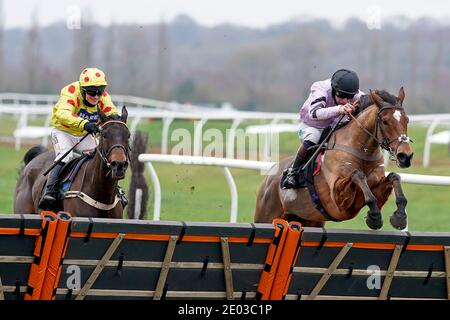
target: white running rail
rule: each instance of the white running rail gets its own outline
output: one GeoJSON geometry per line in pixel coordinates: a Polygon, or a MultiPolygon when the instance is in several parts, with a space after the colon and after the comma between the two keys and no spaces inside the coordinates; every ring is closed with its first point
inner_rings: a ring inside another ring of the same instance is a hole
{"type": "MultiPolygon", "coordinates": [[[[231,120],[232,124],[228,134],[230,144],[227,148],[227,157],[233,158],[234,142],[233,135],[239,124],[246,120],[266,120],[271,122],[263,126],[249,127],[248,130],[257,130],[264,132],[266,140],[270,132],[290,132],[295,130],[295,126],[299,124],[299,117],[298,113],[249,112],[235,110],[226,103],[222,109],[169,102],[146,98],[123,95],[113,95],[112,97],[118,108],[125,104],[129,110],[129,116],[133,119],[129,125],[130,131],[134,133],[138,125],[142,119],[162,119],[163,123],[161,143],[161,153],[168,154],[170,126],[174,119],[181,119],[200,120],[194,133],[194,144],[197,148],[197,155],[199,154],[202,138],[202,128],[208,120],[231,120]],[[293,124],[277,123],[280,121],[288,121],[293,124]]],[[[20,147],[21,138],[34,138],[38,136],[43,137],[43,144],[47,142],[49,130],[32,127],[25,126],[29,115],[45,115],[49,117],[53,106],[60,96],[54,95],[26,94],[21,93],[0,93],[0,115],[3,113],[20,115],[17,125],[15,137],[16,141],[16,148],[20,147]]],[[[445,114],[409,115],[410,122],[428,127],[424,148],[423,166],[428,167],[432,143],[441,143],[433,132],[439,124],[450,124],[450,113],[445,114]]],[[[45,127],[49,121],[46,121],[45,127]]]]}

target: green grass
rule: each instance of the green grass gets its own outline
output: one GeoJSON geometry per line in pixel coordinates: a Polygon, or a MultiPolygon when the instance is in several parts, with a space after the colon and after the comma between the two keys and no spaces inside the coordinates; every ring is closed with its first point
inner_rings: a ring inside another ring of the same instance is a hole
{"type": "Polygon", "coordinates": [[[26,151],[27,150],[23,149],[17,151],[12,147],[0,147],[0,159],[4,159],[3,160],[0,166],[0,212],[5,213],[9,213],[13,212],[13,200],[15,187],[18,175],[18,169],[26,151]]]}
{"type": "MultiPolygon", "coordinates": [[[[229,221],[230,211],[230,194],[222,168],[165,164],[154,163],[161,183],[162,195],[161,220],[208,221],[229,221]]],[[[408,200],[409,227],[411,231],[450,231],[449,187],[424,186],[403,184],[408,200]]],[[[450,175],[450,159],[447,145],[433,145],[431,152],[431,168],[422,168],[422,154],[426,128],[410,128],[409,134],[414,141],[415,154],[412,168],[400,171],[393,163],[388,166],[387,171],[442,175],[450,175]]],[[[17,168],[26,150],[15,151],[13,147],[3,146],[0,150],[0,157],[4,160],[0,168],[0,212],[11,213],[13,196],[17,175],[17,168]]],[[[257,170],[231,169],[238,189],[239,200],[238,205],[239,210],[238,222],[252,222],[256,193],[264,177],[257,170]]],[[[161,147],[161,136],[162,122],[158,120],[142,121],[137,128],[147,133],[150,138],[149,152],[159,152],[161,147]]],[[[280,158],[291,155],[297,150],[299,142],[296,133],[282,133],[280,137],[280,158]]],[[[328,222],[327,227],[339,228],[362,229],[367,230],[364,219],[367,210],[365,207],[354,220],[338,223],[328,222]]],[[[384,225],[383,230],[393,230],[389,223],[389,217],[395,209],[395,200],[393,195],[383,209],[384,225]]],[[[225,137],[226,129],[230,128],[231,121],[208,121],[203,129],[218,128],[225,137]]],[[[187,129],[193,137],[194,121],[173,121],[170,132],[180,128],[187,129]]],[[[149,219],[153,214],[153,191],[147,171],[147,179],[151,193],[147,210],[149,219]]],[[[129,171],[127,177],[121,184],[127,191],[130,175],[129,171]]],[[[11,125],[0,120],[0,131],[11,125]]],[[[264,121],[244,122],[241,127],[251,124],[260,124],[264,121]]],[[[170,147],[174,146],[178,142],[171,142],[170,147]]],[[[205,141],[204,146],[210,143],[205,141]]]]}

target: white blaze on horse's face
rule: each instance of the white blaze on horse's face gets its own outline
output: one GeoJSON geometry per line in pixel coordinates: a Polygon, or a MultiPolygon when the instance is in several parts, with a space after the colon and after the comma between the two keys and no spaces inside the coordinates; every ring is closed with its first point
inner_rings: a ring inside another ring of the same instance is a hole
{"type": "Polygon", "coordinates": [[[398,110],[397,110],[393,113],[393,116],[399,123],[401,119],[401,115],[402,116],[400,111],[398,110]]]}

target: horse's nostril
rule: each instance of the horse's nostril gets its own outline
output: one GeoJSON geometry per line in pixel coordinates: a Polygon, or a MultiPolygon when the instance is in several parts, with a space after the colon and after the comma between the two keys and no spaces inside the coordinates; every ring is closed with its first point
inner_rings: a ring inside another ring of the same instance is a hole
{"type": "Polygon", "coordinates": [[[119,171],[125,171],[127,169],[128,165],[128,163],[124,161],[112,161],[111,163],[111,167],[116,170],[119,171]]]}
{"type": "Polygon", "coordinates": [[[396,155],[398,156],[397,157],[398,161],[402,168],[403,167],[409,167],[411,164],[412,154],[410,155],[408,155],[404,153],[400,153],[396,155]]]}
{"type": "Polygon", "coordinates": [[[406,159],[406,155],[403,153],[399,153],[397,156],[398,160],[402,162],[404,162],[406,159]]]}

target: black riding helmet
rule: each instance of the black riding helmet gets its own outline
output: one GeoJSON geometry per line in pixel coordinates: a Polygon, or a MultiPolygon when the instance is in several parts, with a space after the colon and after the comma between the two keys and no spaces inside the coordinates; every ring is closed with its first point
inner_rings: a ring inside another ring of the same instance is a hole
{"type": "Polygon", "coordinates": [[[338,69],[333,75],[331,79],[331,85],[333,90],[338,93],[352,97],[359,92],[359,78],[355,72],[347,69],[338,69]]]}

